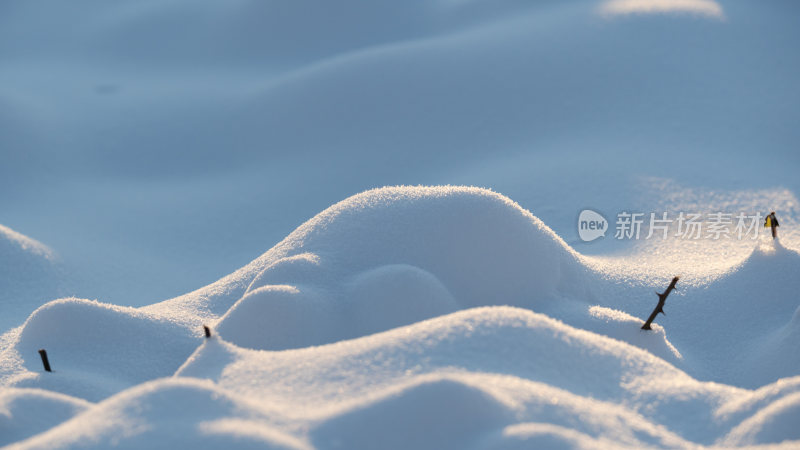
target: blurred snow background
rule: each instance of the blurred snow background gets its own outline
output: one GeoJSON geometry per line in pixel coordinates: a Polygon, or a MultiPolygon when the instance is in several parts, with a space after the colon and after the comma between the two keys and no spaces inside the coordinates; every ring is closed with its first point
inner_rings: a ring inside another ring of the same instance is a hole
{"type": "MultiPolygon", "coordinates": [[[[697,193],[758,190],[771,192],[790,209],[778,215],[792,224],[797,205],[800,130],[797,126],[800,70],[798,4],[788,1],[458,1],[349,1],[333,3],[301,1],[88,1],[69,2],[9,0],[0,4],[0,223],[52,247],[70,273],[62,293],[132,305],[148,304],[208,283],[247,263],[326,206],[368,188],[397,184],[467,184],[494,188],[531,210],[571,244],[576,242],[575,220],[580,209],[591,206],[609,215],[634,207],[649,211],[675,190],[654,188],[651,176],[697,193]]],[[[607,254],[630,244],[606,240],[578,251],[607,254]]],[[[754,201],[761,212],[778,207],[754,201]]]]}

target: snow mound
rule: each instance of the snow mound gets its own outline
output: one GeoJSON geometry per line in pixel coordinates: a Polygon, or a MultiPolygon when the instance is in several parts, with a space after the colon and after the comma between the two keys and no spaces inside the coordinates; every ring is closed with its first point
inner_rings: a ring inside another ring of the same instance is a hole
{"type": "Polygon", "coordinates": [[[660,325],[653,323],[649,332],[641,330],[644,321],[621,311],[593,305],[589,310],[590,316],[595,320],[584,328],[631,344],[644,349],[657,356],[668,361],[678,361],[683,358],[679,351],[667,340],[665,329],[660,325]]]}
{"type": "Polygon", "coordinates": [[[230,309],[215,330],[238,345],[249,348],[272,349],[295,348],[321,344],[338,340],[342,333],[335,325],[337,314],[336,308],[326,296],[307,288],[299,289],[293,286],[283,285],[268,285],[249,292],[230,309]]]}
{"type": "Polygon", "coordinates": [[[506,304],[536,308],[554,299],[559,294],[581,291],[587,270],[579,261],[579,256],[538,219],[507,198],[485,189],[458,187],[396,187],[377,189],[356,195],[327,209],[299,228],[265,256],[271,260],[252,281],[245,296],[236,303],[220,321],[216,328],[225,339],[238,345],[260,349],[280,349],[327,343],[377,332],[469,307],[496,304],[506,304]]]}
{"type": "Polygon", "coordinates": [[[241,399],[230,395],[208,382],[184,378],[160,380],[140,385],[108,399],[85,412],[62,424],[19,444],[18,448],[66,448],[76,446],[84,448],[150,448],[155,445],[165,448],[233,448],[308,449],[307,445],[295,438],[263,424],[254,427],[251,421],[245,432],[241,430],[244,419],[264,416],[264,412],[241,399]]]}
{"type": "Polygon", "coordinates": [[[700,415],[709,413],[719,401],[718,397],[728,395],[736,389],[700,383],[650,353],[623,342],[571,327],[541,314],[514,307],[483,307],[461,311],[374,335],[322,346],[279,352],[267,352],[244,349],[217,338],[211,339],[198,349],[176,373],[181,376],[211,378],[227,389],[258,398],[270,397],[276,403],[337,404],[337,399],[357,397],[365,392],[386,389],[411,377],[452,372],[491,373],[531,380],[582,396],[589,396],[601,400],[653,402],[649,407],[655,414],[660,410],[672,411],[689,406],[700,415]],[[687,398],[672,397],[675,390],[687,393],[687,398]],[[703,392],[699,401],[691,393],[703,392]]]}
{"type": "MultiPolygon", "coordinates": [[[[655,306],[653,291],[663,290],[665,283],[654,286],[630,284],[613,280],[614,267],[579,256],[543,223],[509,199],[483,188],[449,187],[396,187],[376,189],[349,198],[318,214],[249,266],[209,287],[144,310],[172,317],[186,317],[186,311],[198,311],[190,326],[199,327],[201,321],[216,322],[216,330],[229,342],[252,349],[278,350],[325,344],[375,333],[458,310],[483,305],[514,305],[542,312],[569,324],[636,345],[682,368],[694,376],[754,388],[797,373],[800,361],[789,349],[798,328],[789,323],[798,306],[794,295],[800,288],[800,255],[776,242],[763,242],[746,260],[709,284],[681,284],[665,305],[668,315],[659,315],[651,332],[640,331],[641,324],[655,306]],[[749,348],[751,357],[731,356],[731,348],[749,348]]],[[[656,273],[662,278],[676,275],[656,273]]]]}
{"type": "Polygon", "coordinates": [[[790,440],[800,441],[800,429],[797,425],[800,414],[800,392],[796,392],[780,398],[769,404],[747,419],[731,431],[729,435],[720,441],[723,445],[739,446],[754,445],[760,443],[779,443],[790,440]]]}
{"type": "Polygon", "coordinates": [[[316,255],[312,253],[302,253],[296,255],[282,258],[271,264],[262,270],[249,285],[247,289],[248,292],[258,289],[259,287],[266,286],[273,284],[296,284],[305,283],[312,279],[322,277],[325,273],[320,265],[320,258],[316,255]]]}
{"type": "Polygon", "coordinates": [[[0,446],[19,441],[44,431],[67,420],[89,408],[92,404],[87,401],[44,390],[34,389],[3,388],[0,392],[0,446]]]}
{"type": "MultiPolygon", "coordinates": [[[[35,261],[47,260],[52,261],[55,257],[53,251],[43,244],[22,234],[0,224],[0,247],[4,256],[10,260],[13,258],[21,260],[20,264],[36,264],[35,261]]],[[[13,268],[8,261],[4,261],[3,269],[8,270],[13,268]]],[[[28,269],[31,267],[17,267],[16,270],[28,269]]]]}
{"type": "Polygon", "coordinates": [[[16,340],[6,352],[16,352],[22,360],[24,372],[14,374],[10,383],[17,386],[38,387],[96,401],[121,390],[158,377],[171,375],[198,345],[196,334],[182,326],[128,307],[120,307],[87,300],[73,299],[62,299],[50,302],[36,310],[22,327],[16,340]],[[43,372],[38,349],[46,349],[53,373],[43,372]]]}
{"type": "Polygon", "coordinates": [[[302,286],[267,285],[248,292],[222,319],[216,330],[228,340],[244,347],[260,349],[284,349],[318,345],[370,334],[452,312],[459,308],[454,298],[436,277],[421,269],[404,264],[382,266],[359,274],[350,282],[345,284],[338,306],[329,291],[302,286]]]}
{"type": "Polygon", "coordinates": [[[461,448],[460,433],[450,433],[449,440],[438,440],[429,447],[413,440],[421,433],[431,437],[439,428],[452,429],[461,420],[469,422],[481,416],[475,410],[492,411],[492,419],[480,419],[481,426],[470,427],[469,442],[485,443],[477,448],[521,445],[536,437],[520,431],[510,434],[505,429],[516,424],[549,423],[574,430],[574,434],[549,434],[541,438],[592,443],[615,442],[639,448],[646,446],[685,447],[692,443],[711,444],[757,408],[747,390],[697,381],[648,352],[629,344],[566,325],[541,314],[514,307],[483,307],[462,311],[377,334],[323,346],[276,352],[243,349],[216,337],[206,341],[176,375],[209,378],[221,387],[245,397],[280,405],[293,405],[290,420],[320,424],[310,433],[317,448],[367,448],[384,447],[461,448]],[[460,405],[439,411],[439,404],[460,405]],[[357,426],[374,420],[376,426],[357,426]],[[727,414],[716,414],[725,405],[727,414]]]}
{"type": "MultiPolygon", "coordinates": [[[[591,266],[539,220],[502,195],[487,190],[461,187],[394,187],[364,192],[324,210],[251,264],[203,289],[147,307],[129,308],[76,299],[54,300],[35,311],[21,327],[1,337],[0,380],[5,386],[42,388],[100,402],[58,417],[66,422],[21,443],[30,448],[75,444],[139,446],[155,441],[182,447],[270,446],[292,448],[410,448],[473,447],[518,448],[532,445],[662,447],[765,444],[797,438],[789,424],[797,414],[798,380],[783,379],[754,391],[692,378],[696,372],[743,384],[774,381],[779,374],[795,374],[800,366],[791,350],[798,334],[796,293],[800,254],[766,241],[741,264],[709,285],[680,287],[667,303],[668,316],[660,316],[652,331],[641,331],[642,317],[656,304],[651,286],[627,284],[606,276],[600,263],[591,266]],[[48,350],[54,372],[43,373],[36,350],[48,350]],[[200,341],[201,323],[211,324],[213,337],[200,341]],[[749,298],[768,296],[757,304],[749,298]]],[[[40,429],[33,427],[16,435],[30,436],[40,429]]]]}
{"type": "Polygon", "coordinates": [[[466,448],[487,432],[501,427],[514,419],[508,406],[480,388],[452,380],[440,379],[418,383],[399,392],[337,416],[313,431],[313,442],[317,448],[352,448],[419,449],[466,448]]]}
{"type": "Polygon", "coordinates": [[[345,295],[347,307],[353,314],[348,314],[358,335],[367,335],[395,327],[414,323],[429,318],[447,314],[459,310],[459,305],[447,288],[434,275],[420,268],[404,264],[394,264],[380,267],[360,273],[346,286],[345,295]]]}
{"type": "Polygon", "coordinates": [[[759,244],[743,262],[719,279],[708,285],[688,289],[670,305],[668,300],[668,317],[660,321],[670,329],[672,340],[692,362],[692,366],[717,380],[755,389],[784,377],[800,374],[800,354],[793,350],[792,338],[800,335],[800,330],[792,320],[800,302],[800,277],[800,253],[785,248],[777,241],[770,239],[759,244]]]}
{"type": "Polygon", "coordinates": [[[452,293],[464,307],[483,305],[487,298],[502,298],[510,304],[535,305],[537,300],[546,299],[578,270],[578,256],[551,230],[537,218],[506,197],[484,188],[449,187],[400,187],[376,189],[356,195],[333,206],[302,226],[283,242],[290,248],[297,246],[331,259],[341,275],[352,274],[390,264],[404,263],[424,269],[435,275],[452,293]]]}
{"type": "MultiPolygon", "coordinates": [[[[466,310],[377,334],[323,346],[276,352],[243,349],[216,337],[206,340],[173,377],[137,385],[109,398],[48,431],[20,443],[19,448],[47,448],[80,445],[98,449],[114,445],[132,449],[156,442],[170,447],[305,448],[528,448],[532,445],[641,448],[646,447],[681,448],[713,444],[770,443],[794,435],[787,427],[795,414],[797,382],[786,381],[755,392],[696,381],[647,352],[620,341],[571,327],[543,315],[512,307],[485,307],[466,310]]],[[[785,441],[788,449],[797,442],[785,441]]]]}
{"type": "Polygon", "coordinates": [[[4,331],[10,327],[18,325],[37,307],[45,301],[58,296],[61,280],[61,274],[54,251],[41,243],[0,224],[0,302],[3,306],[3,312],[0,316],[0,330],[4,331]]]}
{"type": "Polygon", "coordinates": [[[541,448],[553,449],[594,448],[640,448],[636,446],[628,446],[612,439],[595,439],[588,435],[569,428],[546,423],[522,423],[509,426],[502,430],[502,433],[487,442],[490,448],[502,450],[541,448]]]}
{"type": "Polygon", "coordinates": [[[314,443],[320,448],[494,448],[515,443],[520,434],[513,438],[506,430],[521,427],[527,428],[527,438],[534,427],[545,424],[572,429],[574,434],[585,436],[587,441],[611,442],[636,448],[651,446],[677,447],[691,444],[665,428],[653,424],[639,414],[608,402],[601,402],[542,384],[513,377],[484,374],[447,373],[420,377],[376,395],[361,403],[347,408],[328,418],[322,425],[311,432],[314,443]],[[422,440],[425,435],[431,440],[422,440]]]}

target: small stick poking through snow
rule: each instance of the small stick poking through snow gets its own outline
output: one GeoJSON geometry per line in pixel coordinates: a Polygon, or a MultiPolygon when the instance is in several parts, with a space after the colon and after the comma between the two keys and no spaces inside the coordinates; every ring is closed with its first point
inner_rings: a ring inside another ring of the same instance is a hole
{"type": "Polygon", "coordinates": [[[651,324],[656,317],[658,313],[666,314],[664,313],[663,308],[666,298],[674,288],[679,279],[676,275],[672,280],[667,289],[662,293],[656,292],[659,298],[658,304],[642,327],[640,329],[647,330],[651,330],[651,324]]]}
{"type": "Polygon", "coordinates": [[[203,325],[205,337],[207,339],[211,337],[211,331],[209,327],[205,325],[203,325]]]}
{"type": "Polygon", "coordinates": [[[764,227],[768,227],[771,228],[772,235],[773,239],[777,239],[777,227],[780,227],[774,211],[773,210],[770,214],[765,217],[764,227]]]}
{"type": "Polygon", "coordinates": [[[48,372],[52,372],[47,355],[46,350],[42,349],[41,348],[38,352],[40,355],[44,368],[44,370],[48,372]]]}

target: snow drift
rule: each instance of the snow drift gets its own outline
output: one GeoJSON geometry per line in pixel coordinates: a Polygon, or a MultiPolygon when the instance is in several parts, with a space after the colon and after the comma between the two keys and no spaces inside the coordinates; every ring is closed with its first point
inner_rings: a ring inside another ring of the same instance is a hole
{"type": "Polygon", "coordinates": [[[746,261],[708,286],[690,286],[669,299],[669,319],[660,317],[652,332],[639,331],[642,321],[630,312],[648,313],[654,304],[652,288],[623,282],[603,272],[603,264],[577,254],[536,217],[502,195],[481,188],[449,187],[385,187],[353,196],[321,212],[255,261],[220,281],[192,293],[143,308],[120,307],[79,299],[54,300],[35,311],[22,327],[5,334],[0,379],[5,386],[45,389],[99,404],[72,409],[50,421],[63,423],[43,433],[33,426],[18,432],[24,448],[118,443],[132,448],[156,440],[178,446],[231,445],[293,448],[524,447],[530,445],[666,447],[776,443],[797,438],[789,424],[796,415],[800,385],[798,361],[778,358],[796,333],[794,279],[800,257],[777,243],[763,243],[746,261]],[[753,315],[756,307],[748,298],[769,283],[776,283],[764,320],[754,320],[746,331],[736,315],[753,315]],[[45,347],[51,355],[54,373],[42,373],[35,350],[45,347]],[[708,338],[708,316],[713,313],[720,322],[738,324],[708,338]],[[745,358],[724,340],[747,347],[757,357],[745,358]],[[201,342],[201,324],[211,325],[213,337],[201,342]]]}
{"type": "Polygon", "coordinates": [[[93,401],[99,400],[121,390],[152,379],[171,375],[196,346],[196,333],[163,319],[129,308],[76,299],[63,299],[48,303],[35,311],[22,327],[13,350],[23,357],[25,371],[17,374],[15,386],[34,386],[60,392],[93,401]],[[39,374],[41,365],[36,351],[41,348],[47,349],[51,364],[58,375],[39,374]]]}
{"type": "Polygon", "coordinates": [[[507,304],[536,308],[562,294],[582,293],[587,270],[579,263],[578,255],[539,220],[503,196],[489,191],[473,188],[446,187],[442,188],[385,188],[360,194],[333,206],[305,224],[276,247],[272,262],[253,280],[246,293],[221,319],[217,327],[221,335],[233,343],[253,348],[278,349],[326,343],[373,333],[465,308],[489,304],[507,304]],[[275,335],[291,335],[288,347],[275,335]],[[250,334],[265,333],[256,338],[250,334]]]}

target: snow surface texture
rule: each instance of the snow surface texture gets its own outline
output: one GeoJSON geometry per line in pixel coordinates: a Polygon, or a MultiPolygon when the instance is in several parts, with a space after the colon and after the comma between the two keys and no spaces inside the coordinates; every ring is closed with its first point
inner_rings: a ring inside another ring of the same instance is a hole
{"type": "Polygon", "coordinates": [[[668,317],[660,316],[652,332],[638,330],[656,301],[652,288],[616,278],[618,267],[604,268],[603,259],[580,256],[545,224],[506,197],[487,190],[462,187],[396,187],[367,191],[330,207],[307,222],[258,259],[222,280],[189,294],[146,307],[130,308],[77,299],[56,300],[38,308],[21,327],[2,335],[0,413],[3,442],[21,448],[145,446],[297,448],[400,448],[662,447],[775,445],[789,449],[799,445],[800,364],[795,347],[800,324],[796,286],[800,255],[776,242],[756,242],[748,259],[708,284],[682,287],[667,300],[668,317]],[[36,349],[47,347],[54,373],[43,373],[36,349]],[[201,324],[210,324],[215,336],[202,341],[201,324]],[[769,299],[757,294],[771,285],[769,299]]]}

